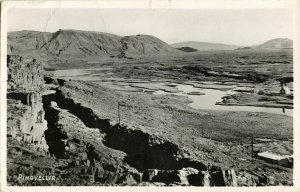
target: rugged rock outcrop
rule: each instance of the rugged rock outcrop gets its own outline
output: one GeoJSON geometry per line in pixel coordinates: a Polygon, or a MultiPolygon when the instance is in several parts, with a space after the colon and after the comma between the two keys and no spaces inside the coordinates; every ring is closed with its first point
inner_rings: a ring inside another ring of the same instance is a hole
{"type": "Polygon", "coordinates": [[[237,179],[236,174],[234,169],[227,169],[229,170],[217,168],[213,168],[211,171],[211,185],[216,186],[237,186],[237,179]]]}
{"type": "Polygon", "coordinates": [[[60,160],[61,165],[68,174],[75,174],[79,176],[74,180],[90,183],[90,185],[136,185],[141,179],[140,173],[135,169],[130,167],[123,162],[122,163],[123,154],[119,154],[103,145],[104,136],[98,129],[86,127],[79,118],[58,107],[56,103],[52,101],[51,95],[46,95],[44,98],[44,106],[47,113],[45,117],[48,122],[48,128],[45,133],[50,155],[60,160]]]}
{"type": "Polygon", "coordinates": [[[241,172],[237,177],[237,181],[239,186],[256,186],[258,182],[253,176],[248,173],[244,172],[241,172]]]}
{"type": "Polygon", "coordinates": [[[8,84],[7,93],[8,103],[7,116],[8,130],[7,134],[12,137],[18,140],[32,143],[38,150],[47,150],[47,147],[44,136],[44,132],[47,128],[47,123],[44,119],[44,113],[42,101],[43,87],[44,83],[42,69],[42,64],[36,60],[32,58],[21,56],[8,56],[7,62],[8,66],[8,84]]]}
{"type": "Polygon", "coordinates": [[[184,185],[205,186],[232,186],[234,187],[238,186],[237,176],[234,169],[226,169],[216,168],[205,171],[200,171],[194,168],[186,167],[188,168],[183,168],[179,170],[165,170],[149,169],[143,172],[143,181],[150,182],[160,182],[168,184],[176,183],[180,185],[184,185]]]}
{"type": "Polygon", "coordinates": [[[12,55],[8,55],[7,57],[8,73],[8,81],[7,79],[8,88],[7,88],[9,93],[15,91],[20,92],[24,91],[25,92],[39,92],[43,90],[44,81],[43,78],[44,78],[43,74],[42,63],[31,57],[12,55]]]}

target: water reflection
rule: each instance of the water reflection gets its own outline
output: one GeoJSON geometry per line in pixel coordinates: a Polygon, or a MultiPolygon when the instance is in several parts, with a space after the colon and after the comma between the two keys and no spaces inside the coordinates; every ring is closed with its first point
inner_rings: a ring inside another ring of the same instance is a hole
{"type": "Polygon", "coordinates": [[[293,109],[277,108],[266,107],[246,106],[230,106],[216,105],[217,102],[221,102],[223,97],[227,95],[231,95],[236,93],[238,93],[232,90],[225,91],[214,89],[206,89],[196,88],[190,85],[181,85],[181,84],[176,87],[183,92],[179,93],[169,93],[162,91],[158,91],[154,93],[159,94],[173,94],[186,96],[190,98],[193,102],[189,104],[192,107],[198,109],[222,110],[233,111],[241,111],[262,112],[280,114],[284,114],[289,116],[293,116],[293,109]],[[205,93],[205,95],[187,95],[188,92],[196,92],[205,93]]]}

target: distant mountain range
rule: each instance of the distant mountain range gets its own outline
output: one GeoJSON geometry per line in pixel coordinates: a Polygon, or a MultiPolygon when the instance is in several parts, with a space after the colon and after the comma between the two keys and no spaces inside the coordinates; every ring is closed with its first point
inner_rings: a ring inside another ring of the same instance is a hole
{"type": "Polygon", "coordinates": [[[181,52],[159,39],[153,36],[147,35],[125,36],[123,37],[107,33],[82,31],[76,30],[60,30],[54,33],[31,31],[26,31],[8,32],[8,54],[33,54],[41,56],[70,57],[104,56],[117,57],[123,58],[126,57],[134,57],[139,56],[163,54],[181,52]]]}
{"type": "Polygon", "coordinates": [[[173,46],[175,48],[187,47],[195,49],[199,51],[219,50],[233,50],[239,48],[239,46],[233,45],[222,44],[216,43],[203,42],[193,41],[188,41],[186,42],[177,43],[170,45],[173,46]]]}
{"type": "Polygon", "coordinates": [[[288,49],[293,48],[293,41],[291,39],[285,38],[275,38],[277,39],[273,39],[259,45],[255,46],[253,46],[253,48],[258,49],[288,49]]]}
{"type": "Polygon", "coordinates": [[[293,48],[293,42],[291,39],[283,38],[275,38],[277,39],[272,39],[259,45],[253,46],[249,46],[245,47],[233,45],[222,44],[214,43],[203,42],[191,41],[178,43],[172,44],[173,47],[183,51],[190,52],[189,50],[191,49],[195,49],[198,51],[222,50],[244,50],[267,49],[271,50],[280,49],[288,49],[293,48]]]}
{"type": "MultiPolygon", "coordinates": [[[[54,57],[57,58],[72,58],[95,57],[106,57],[131,58],[155,55],[174,54],[179,54],[185,52],[205,51],[214,50],[247,50],[240,46],[214,43],[191,41],[174,44],[170,45],[163,41],[153,36],[147,35],[121,36],[107,33],[73,30],[59,30],[55,33],[32,31],[26,31],[8,32],[8,54],[26,55],[30,55],[30,54],[44,58],[54,57]]],[[[277,38],[256,46],[247,47],[247,49],[287,49],[293,47],[293,41],[289,39],[277,38]]]]}

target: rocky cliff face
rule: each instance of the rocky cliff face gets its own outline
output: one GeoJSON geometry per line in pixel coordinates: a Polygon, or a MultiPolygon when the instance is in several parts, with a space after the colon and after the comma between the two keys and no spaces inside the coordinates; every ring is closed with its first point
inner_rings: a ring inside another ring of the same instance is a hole
{"type": "Polygon", "coordinates": [[[43,81],[42,65],[37,60],[30,58],[22,56],[8,56],[7,62],[8,66],[8,84],[7,91],[8,107],[7,111],[8,119],[8,136],[15,138],[20,141],[25,141],[33,144],[37,150],[47,150],[47,147],[44,136],[44,132],[47,128],[47,123],[44,119],[44,113],[42,101],[43,87],[43,81]]]}
{"type": "Polygon", "coordinates": [[[43,73],[42,64],[38,61],[37,60],[32,58],[33,57],[20,56],[12,55],[8,55],[7,59],[8,71],[8,91],[9,93],[15,91],[20,92],[24,91],[25,92],[39,92],[43,90],[44,81],[43,78],[43,73]]]}

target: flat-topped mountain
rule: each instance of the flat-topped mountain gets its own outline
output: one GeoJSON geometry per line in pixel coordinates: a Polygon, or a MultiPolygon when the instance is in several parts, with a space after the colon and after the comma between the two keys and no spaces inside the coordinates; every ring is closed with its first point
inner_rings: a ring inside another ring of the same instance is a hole
{"type": "Polygon", "coordinates": [[[179,47],[181,48],[176,48],[176,49],[186,52],[195,52],[199,50],[189,47],[179,47]]]}
{"type": "Polygon", "coordinates": [[[71,57],[103,56],[118,57],[130,57],[150,55],[173,53],[180,52],[156,37],[148,35],[123,36],[118,36],[113,34],[98,32],[94,32],[74,30],[59,30],[55,33],[31,31],[26,31],[8,32],[8,54],[33,54],[41,56],[71,57]]]}
{"type": "Polygon", "coordinates": [[[286,38],[275,38],[277,39],[272,39],[261,44],[257,46],[253,46],[254,48],[261,49],[288,49],[293,48],[293,40],[286,38]]]}
{"type": "Polygon", "coordinates": [[[222,44],[216,43],[203,42],[193,41],[186,41],[188,42],[184,42],[172,44],[173,47],[175,48],[188,47],[201,51],[218,50],[233,50],[239,48],[239,46],[233,45],[222,44]]]}

